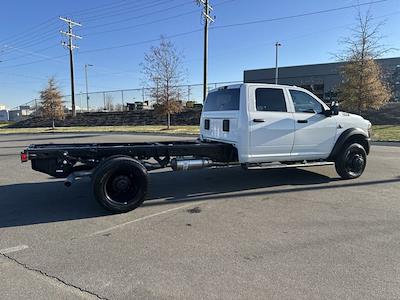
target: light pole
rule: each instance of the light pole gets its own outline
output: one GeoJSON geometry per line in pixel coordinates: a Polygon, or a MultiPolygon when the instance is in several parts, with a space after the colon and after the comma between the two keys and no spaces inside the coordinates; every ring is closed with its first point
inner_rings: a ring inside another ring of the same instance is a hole
{"type": "Polygon", "coordinates": [[[85,74],[86,90],[86,94],[87,108],[87,112],[89,112],[89,100],[88,83],[88,70],[87,72],[88,67],[92,67],[94,65],[90,64],[85,64],[85,74]]]}
{"type": "Polygon", "coordinates": [[[278,84],[279,69],[278,66],[278,50],[281,45],[282,47],[282,44],[278,42],[276,42],[275,45],[276,49],[276,53],[275,68],[275,84],[278,84]]]}

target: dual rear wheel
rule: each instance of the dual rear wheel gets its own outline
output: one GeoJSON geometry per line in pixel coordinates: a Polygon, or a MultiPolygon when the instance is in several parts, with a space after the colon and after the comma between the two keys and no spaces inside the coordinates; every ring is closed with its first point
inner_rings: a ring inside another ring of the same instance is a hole
{"type": "Polygon", "coordinates": [[[105,208],[113,212],[119,213],[131,211],[141,205],[145,199],[147,193],[148,181],[148,174],[146,168],[139,162],[132,158],[124,156],[117,157],[111,157],[103,162],[97,167],[92,180],[94,194],[97,201],[105,208]]]}

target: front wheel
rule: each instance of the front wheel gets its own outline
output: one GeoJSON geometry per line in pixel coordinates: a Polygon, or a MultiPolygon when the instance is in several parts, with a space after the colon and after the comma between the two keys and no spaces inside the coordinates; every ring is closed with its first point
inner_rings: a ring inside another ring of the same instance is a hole
{"type": "Polygon", "coordinates": [[[105,208],[113,212],[119,213],[131,211],[142,204],[146,196],[148,183],[148,176],[146,168],[138,161],[130,157],[119,156],[119,157],[112,158],[99,165],[97,170],[95,171],[93,179],[93,189],[96,200],[105,208]]]}
{"type": "Polygon", "coordinates": [[[342,151],[338,156],[335,161],[335,168],[338,174],[344,179],[352,179],[360,177],[364,171],[366,166],[367,157],[366,152],[362,145],[357,143],[353,143],[348,145],[344,147],[342,151]]]}

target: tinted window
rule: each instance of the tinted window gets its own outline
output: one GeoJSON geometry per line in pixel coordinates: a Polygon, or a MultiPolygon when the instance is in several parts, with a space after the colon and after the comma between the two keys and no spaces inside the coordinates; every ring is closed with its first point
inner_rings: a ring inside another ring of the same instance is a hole
{"type": "Polygon", "coordinates": [[[301,91],[294,90],[290,90],[290,93],[294,104],[295,110],[295,112],[312,113],[320,113],[324,110],[322,105],[315,99],[306,93],[301,91]]]}
{"type": "Polygon", "coordinates": [[[285,99],[284,94],[282,89],[260,88],[256,89],[256,111],[261,111],[286,112],[287,111],[285,99]]]}
{"type": "Polygon", "coordinates": [[[209,93],[205,102],[204,107],[204,111],[222,111],[235,110],[239,110],[240,94],[240,89],[222,89],[217,91],[209,93]]]}

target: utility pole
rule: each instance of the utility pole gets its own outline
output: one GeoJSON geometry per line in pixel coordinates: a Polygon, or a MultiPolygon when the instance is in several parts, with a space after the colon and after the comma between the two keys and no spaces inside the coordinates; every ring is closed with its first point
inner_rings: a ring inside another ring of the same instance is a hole
{"type": "Polygon", "coordinates": [[[88,67],[94,66],[91,64],[85,64],[85,75],[86,91],[86,96],[87,108],[87,112],[89,112],[89,99],[88,82],[88,73],[87,71],[88,67]]]}
{"type": "Polygon", "coordinates": [[[278,84],[279,69],[278,66],[278,51],[280,50],[278,50],[281,45],[282,47],[282,44],[278,42],[276,42],[275,45],[276,49],[275,66],[275,84],[278,84]]]}
{"type": "Polygon", "coordinates": [[[70,19],[62,17],[59,17],[59,19],[67,23],[68,27],[68,32],[60,31],[61,34],[67,36],[68,42],[62,42],[63,46],[69,49],[70,59],[70,67],[71,85],[71,89],[72,111],[72,116],[75,117],[76,115],[75,95],[74,82],[74,67],[73,50],[79,47],[75,45],[74,45],[73,41],[75,40],[73,39],[83,39],[80,36],[73,34],[73,27],[78,26],[82,26],[81,24],[74,21],[70,19]]]}
{"type": "Polygon", "coordinates": [[[214,18],[211,17],[210,14],[213,9],[209,3],[209,0],[197,0],[198,5],[203,5],[203,14],[202,12],[204,19],[204,57],[203,90],[203,102],[204,102],[207,96],[208,88],[207,88],[208,66],[208,34],[209,24],[213,22],[214,22],[214,18]]]}

